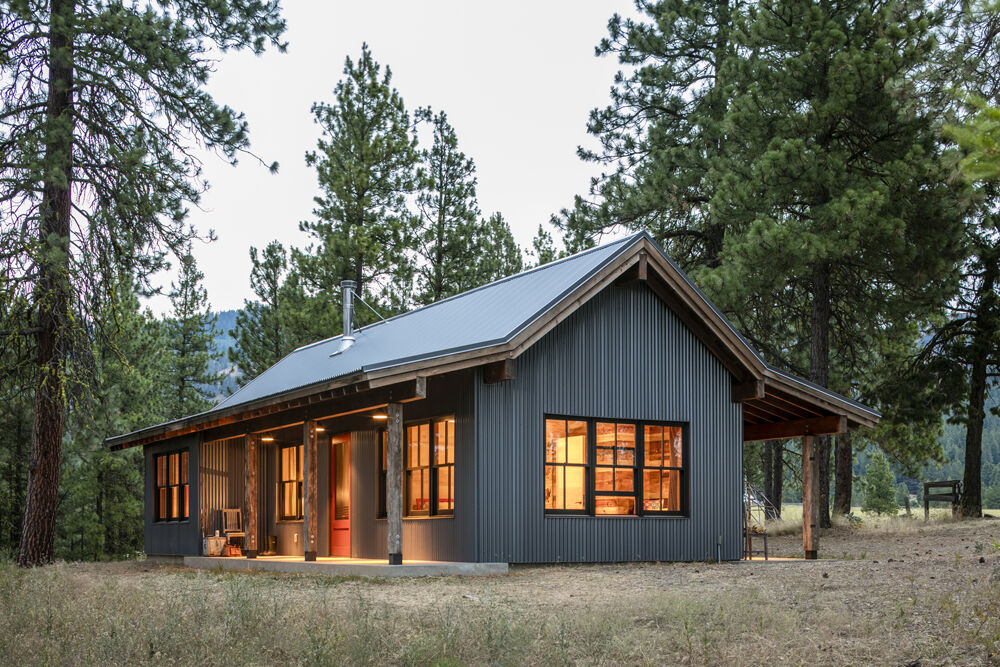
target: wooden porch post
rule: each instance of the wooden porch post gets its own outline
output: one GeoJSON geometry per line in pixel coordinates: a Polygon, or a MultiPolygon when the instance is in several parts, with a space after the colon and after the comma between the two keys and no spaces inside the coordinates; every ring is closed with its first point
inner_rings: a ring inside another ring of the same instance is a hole
{"type": "Polygon", "coordinates": [[[386,478],[387,542],[388,564],[402,564],[402,510],[403,506],[402,467],[403,446],[402,403],[389,403],[387,407],[387,463],[386,478]]]}
{"type": "Polygon", "coordinates": [[[303,425],[303,497],[303,538],[304,560],[309,561],[315,561],[317,554],[318,509],[317,504],[317,435],[315,421],[311,420],[306,420],[303,425]]]}
{"type": "Polygon", "coordinates": [[[819,538],[818,533],[818,489],[816,482],[819,477],[819,461],[816,455],[814,440],[813,436],[803,436],[802,441],[802,496],[803,530],[803,544],[805,559],[817,559],[819,538]]]}
{"type": "Polygon", "coordinates": [[[258,519],[257,515],[258,499],[258,444],[260,436],[256,434],[250,434],[245,437],[244,447],[245,457],[245,508],[243,529],[245,533],[244,544],[246,557],[251,559],[256,557],[258,553],[258,519]]]}

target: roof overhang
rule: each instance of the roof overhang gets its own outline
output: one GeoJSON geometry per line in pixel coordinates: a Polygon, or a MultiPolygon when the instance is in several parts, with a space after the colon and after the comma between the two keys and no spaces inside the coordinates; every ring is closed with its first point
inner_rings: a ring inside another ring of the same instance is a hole
{"type": "Polygon", "coordinates": [[[210,411],[107,439],[105,444],[115,450],[142,445],[318,403],[348,405],[352,396],[359,405],[372,403],[395,391],[398,398],[386,400],[417,400],[417,385],[426,377],[514,359],[613,282],[639,281],[647,285],[715,356],[734,377],[733,400],[744,403],[745,440],[757,439],[755,425],[792,422],[837,416],[842,421],[802,422],[785,431],[821,430],[839,432],[847,428],[876,425],[879,414],[857,402],[769,366],[707,298],[646,234],[619,250],[602,268],[581,279],[577,284],[502,339],[478,347],[444,351],[417,359],[388,362],[347,375],[225,408],[210,411]],[[786,410],[774,410],[784,402],[790,404],[786,410]]]}

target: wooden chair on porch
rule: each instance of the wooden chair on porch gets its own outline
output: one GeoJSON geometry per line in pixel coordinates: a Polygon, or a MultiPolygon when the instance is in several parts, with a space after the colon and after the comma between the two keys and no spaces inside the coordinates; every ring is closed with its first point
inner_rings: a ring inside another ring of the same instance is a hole
{"type": "Polygon", "coordinates": [[[236,537],[240,538],[240,545],[242,548],[245,537],[245,532],[242,523],[241,509],[221,509],[222,515],[223,534],[225,535],[227,544],[232,544],[232,538],[236,537]]]}

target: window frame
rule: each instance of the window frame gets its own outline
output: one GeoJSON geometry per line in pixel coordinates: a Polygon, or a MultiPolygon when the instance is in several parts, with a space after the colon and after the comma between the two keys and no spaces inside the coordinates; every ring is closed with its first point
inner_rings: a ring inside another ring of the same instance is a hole
{"type": "Polygon", "coordinates": [[[153,455],[153,523],[161,524],[186,522],[190,520],[190,478],[191,474],[190,465],[190,449],[185,448],[158,453],[153,455]],[[188,511],[182,515],[179,511],[176,517],[171,517],[172,502],[170,489],[177,487],[178,503],[182,508],[185,503],[188,511]],[[177,456],[178,480],[175,484],[170,482],[170,460],[171,456],[177,456]],[[159,459],[166,459],[165,484],[159,484],[159,459]],[[167,507],[164,518],[160,518],[162,504],[160,498],[160,489],[166,490],[164,494],[167,507]],[[182,482],[182,471],[186,473],[182,482]]]}
{"type": "Polygon", "coordinates": [[[592,514],[593,500],[592,488],[594,451],[592,444],[594,433],[594,426],[590,419],[553,415],[545,415],[542,422],[542,446],[541,450],[543,478],[542,485],[543,510],[546,515],[555,515],[582,516],[592,514]],[[582,464],[574,463],[550,463],[546,460],[545,441],[547,435],[545,422],[551,419],[565,421],[583,422],[586,426],[587,431],[584,449],[586,461],[582,464]],[[557,466],[563,469],[565,475],[565,468],[583,468],[585,493],[584,510],[568,509],[551,509],[545,508],[545,468],[550,466],[557,466]]]}
{"type": "MultiPolygon", "coordinates": [[[[403,519],[453,518],[454,514],[456,477],[454,473],[456,462],[437,464],[435,460],[434,437],[434,424],[444,421],[446,433],[448,420],[454,420],[455,439],[449,444],[453,453],[453,458],[457,458],[456,444],[458,440],[458,420],[452,412],[447,414],[405,422],[403,426],[403,458],[401,467],[403,508],[403,519]],[[429,480],[430,506],[426,513],[411,513],[409,507],[408,470],[429,470],[429,480]],[[408,434],[411,427],[418,427],[428,425],[430,442],[429,462],[428,466],[408,467],[408,434]],[[440,510],[437,483],[440,468],[445,468],[451,466],[453,471],[452,500],[453,508],[440,510]]],[[[378,499],[376,506],[376,519],[387,519],[386,501],[387,481],[387,429],[383,427],[378,430],[376,439],[377,445],[376,484],[378,499]]]]}
{"type": "Polygon", "coordinates": [[[542,472],[541,489],[542,509],[545,516],[558,517],[562,516],[602,518],[675,517],[685,518],[690,516],[690,422],[659,420],[627,419],[544,413],[541,422],[541,432],[539,454],[542,472]],[[585,478],[585,510],[558,510],[545,508],[545,467],[547,463],[545,457],[546,424],[547,420],[575,421],[587,423],[585,478]],[[646,510],[643,506],[644,495],[645,445],[645,426],[676,427],[681,429],[681,467],[659,466],[652,469],[680,471],[680,510],[646,510]],[[635,462],[630,469],[634,471],[633,492],[596,492],[596,468],[601,467],[597,463],[597,423],[628,424],[635,427],[635,462]],[[596,514],[596,495],[635,497],[635,514],[596,514]]]}
{"type": "Polygon", "coordinates": [[[302,444],[289,444],[277,446],[277,454],[278,458],[277,473],[278,490],[277,497],[277,521],[298,522],[304,520],[303,503],[303,465],[304,453],[302,444]],[[285,514],[284,499],[285,484],[295,484],[297,488],[297,505],[299,512],[298,516],[285,514]],[[297,478],[285,480],[283,466],[283,452],[287,449],[293,449],[297,460],[296,462],[297,478]]]}

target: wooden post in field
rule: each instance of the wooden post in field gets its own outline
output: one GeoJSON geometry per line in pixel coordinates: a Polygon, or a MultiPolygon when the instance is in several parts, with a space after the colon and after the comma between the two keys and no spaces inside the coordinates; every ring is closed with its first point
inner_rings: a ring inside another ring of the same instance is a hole
{"type": "Polygon", "coordinates": [[[803,532],[803,544],[805,559],[818,559],[818,489],[816,482],[819,476],[819,461],[816,455],[813,436],[803,436],[802,441],[802,498],[803,532]]]}
{"type": "Polygon", "coordinates": [[[258,519],[257,515],[258,499],[258,443],[260,438],[259,434],[250,434],[245,437],[244,443],[245,463],[245,507],[243,527],[245,533],[244,544],[245,557],[252,559],[258,555],[258,519]]]}
{"type": "Polygon", "coordinates": [[[402,403],[389,403],[387,407],[387,459],[386,480],[387,542],[388,564],[402,564],[402,517],[403,501],[402,474],[403,436],[402,403]]]}
{"type": "Polygon", "coordinates": [[[315,561],[317,556],[318,530],[317,481],[317,435],[315,421],[306,419],[303,426],[303,442],[304,446],[303,467],[303,537],[304,559],[308,561],[315,561]]]}

